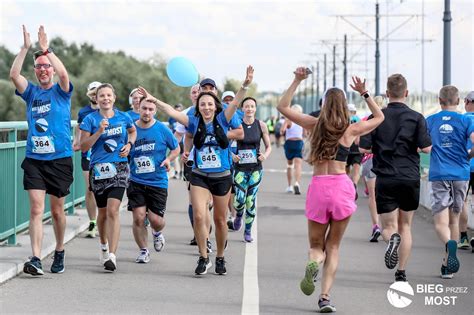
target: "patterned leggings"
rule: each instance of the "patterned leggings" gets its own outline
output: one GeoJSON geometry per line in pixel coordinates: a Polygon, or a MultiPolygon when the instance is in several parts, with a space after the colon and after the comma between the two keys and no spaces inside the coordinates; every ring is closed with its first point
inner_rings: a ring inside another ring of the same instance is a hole
{"type": "Polygon", "coordinates": [[[246,231],[250,231],[256,214],[256,204],[255,206],[257,192],[262,178],[263,170],[253,171],[254,172],[248,171],[249,172],[241,171],[235,171],[234,177],[235,189],[235,196],[233,204],[237,212],[237,216],[242,217],[244,210],[246,210],[245,227],[246,231]]]}

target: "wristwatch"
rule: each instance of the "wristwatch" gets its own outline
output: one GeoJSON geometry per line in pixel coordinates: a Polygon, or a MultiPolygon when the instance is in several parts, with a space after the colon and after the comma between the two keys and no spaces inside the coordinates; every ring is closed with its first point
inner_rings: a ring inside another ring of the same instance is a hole
{"type": "Polygon", "coordinates": [[[54,53],[54,51],[50,46],[48,49],[43,52],[44,57],[45,56],[50,53],[54,53]]]}
{"type": "Polygon", "coordinates": [[[367,92],[366,92],[363,94],[361,95],[366,99],[368,99],[370,96],[371,95],[367,92]]]}
{"type": "Polygon", "coordinates": [[[127,144],[130,144],[130,147],[133,147],[134,144],[130,141],[128,141],[127,144]]]}

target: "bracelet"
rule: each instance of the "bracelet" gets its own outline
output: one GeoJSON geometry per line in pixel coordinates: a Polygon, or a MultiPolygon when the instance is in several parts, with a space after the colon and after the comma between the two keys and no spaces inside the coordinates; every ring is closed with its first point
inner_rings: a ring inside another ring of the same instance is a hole
{"type": "Polygon", "coordinates": [[[130,141],[128,141],[127,144],[130,144],[130,147],[133,147],[134,144],[130,141]]]}

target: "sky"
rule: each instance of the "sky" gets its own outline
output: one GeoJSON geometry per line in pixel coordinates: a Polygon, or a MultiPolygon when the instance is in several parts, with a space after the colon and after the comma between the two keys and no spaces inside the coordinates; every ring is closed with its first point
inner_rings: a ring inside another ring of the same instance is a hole
{"type": "MultiPolygon", "coordinates": [[[[225,78],[244,79],[246,66],[250,64],[255,68],[255,81],[259,90],[281,92],[287,87],[293,78],[292,73],[297,66],[316,66],[316,60],[320,61],[322,87],[323,53],[327,54],[328,71],[327,84],[332,87],[332,45],[336,43],[336,86],[342,87],[342,40],[345,33],[348,37],[348,74],[367,78],[370,87],[373,91],[375,60],[375,0],[290,1],[274,0],[185,1],[181,0],[169,0],[128,1],[108,0],[94,1],[84,0],[50,1],[1,0],[0,5],[0,43],[16,54],[22,44],[21,24],[25,24],[35,41],[39,25],[44,25],[49,38],[60,36],[68,42],[90,43],[102,51],[122,51],[144,61],[157,52],[168,59],[179,56],[185,57],[192,61],[202,76],[212,77],[221,87],[225,78]]],[[[380,35],[382,39],[390,31],[388,46],[386,41],[381,41],[381,90],[385,91],[386,74],[401,73],[407,78],[410,90],[416,92],[422,90],[422,0],[380,0],[380,35]],[[403,26],[396,28],[407,20],[403,26]]],[[[452,18],[451,83],[463,91],[474,90],[474,30],[474,0],[451,0],[452,18]]],[[[425,90],[435,92],[442,86],[443,20],[444,0],[424,0],[425,61],[424,82],[425,90]]]]}

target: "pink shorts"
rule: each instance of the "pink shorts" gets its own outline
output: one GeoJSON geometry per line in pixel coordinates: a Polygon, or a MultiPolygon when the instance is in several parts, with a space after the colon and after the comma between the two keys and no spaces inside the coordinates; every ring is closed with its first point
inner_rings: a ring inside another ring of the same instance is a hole
{"type": "Polygon", "coordinates": [[[310,184],[308,188],[305,213],[308,219],[322,224],[327,224],[330,220],[339,221],[345,219],[353,214],[356,210],[357,206],[355,202],[355,191],[354,184],[346,174],[339,174],[337,175],[329,175],[313,176],[310,184]]]}

